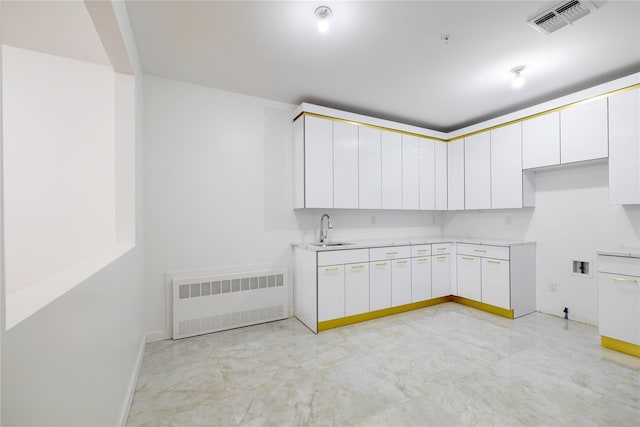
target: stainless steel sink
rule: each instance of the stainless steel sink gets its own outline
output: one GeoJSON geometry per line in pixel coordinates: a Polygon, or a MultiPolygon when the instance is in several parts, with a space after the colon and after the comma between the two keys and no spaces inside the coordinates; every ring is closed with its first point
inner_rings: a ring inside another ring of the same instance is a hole
{"type": "Polygon", "coordinates": [[[324,241],[326,242],[315,242],[311,243],[312,245],[320,247],[332,247],[341,246],[352,245],[352,243],[342,242],[324,241]]]}

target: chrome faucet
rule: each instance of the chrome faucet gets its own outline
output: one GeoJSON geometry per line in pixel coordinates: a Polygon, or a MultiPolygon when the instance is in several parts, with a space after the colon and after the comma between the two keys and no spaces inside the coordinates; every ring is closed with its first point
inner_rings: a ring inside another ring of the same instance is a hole
{"type": "Polygon", "coordinates": [[[320,223],[320,236],[319,241],[322,242],[326,242],[324,241],[328,239],[328,229],[332,229],[332,224],[330,216],[326,213],[322,215],[320,223]],[[327,229],[324,228],[324,221],[325,217],[327,218],[328,222],[327,229]]]}

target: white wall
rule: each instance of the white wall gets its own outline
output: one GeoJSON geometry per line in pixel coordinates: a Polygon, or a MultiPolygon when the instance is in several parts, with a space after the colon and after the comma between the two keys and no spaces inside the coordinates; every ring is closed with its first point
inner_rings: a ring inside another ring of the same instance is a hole
{"type": "MultiPolygon", "coordinates": [[[[143,243],[142,210],[142,84],[136,83],[136,178],[135,182],[137,247],[7,332],[2,331],[1,376],[2,411],[0,425],[119,425],[127,413],[144,342],[142,323],[143,243]]],[[[140,74],[134,42],[129,25],[124,4],[113,3],[131,59],[135,63],[136,75],[140,74]]]]}
{"type": "Polygon", "coordinates": [[[114,73],[111,67],[84,62],[4,45],[3,50],[4,121],[5,225],[6,279],[9,294],[77,264],[113,247],[115,242],[114,159],[114,73]]]}
{"type": "MultiPolygon", "coordinates": [[[[322,210],[293,211],[292,114],[295,106],[155,77],[145,77],[145,174],[146,280],[148,300],[145,317],[148,330],[155,332],[152,339],[169,337],[171,304],[169,290],[165,285],[165,272],[195,269],[224,269],[235,266],[289,266],[291,259],[291,242],[316,239],[322,210]]],[[[402,211],[391,213],[329,210],[335,227],[329,234],[335,239],[346,239],[439,234],[439,215],[402,211]]]]}
{"type": "MultiPolygon", "coordinates": [[[[640,246],[640,206],[608,205],[608,164],[602,163],[540,171],[536,173],[536,205],[535,209],[455,212],[445,213],[443,233],[449,235],[531,240],[537,242],[537,310],[562,317],[564,307],[568,307],[571,319],[593,324],[598,324],[597,273],[590,278],[578,277],[570,274],[570,261],[574,259],[597,262],[596,251],[623,246],[640,246]],[[557,285],[556,293],[549,290],[552,283],[557,285]]],[[[597,267],[593,263],[592,268],[597,271],[597,267]]]]}

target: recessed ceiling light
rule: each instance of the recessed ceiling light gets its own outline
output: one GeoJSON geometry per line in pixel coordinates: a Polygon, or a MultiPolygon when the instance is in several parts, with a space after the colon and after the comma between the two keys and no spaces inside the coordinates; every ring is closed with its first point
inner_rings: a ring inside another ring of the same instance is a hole
{"type": "Polygon", "coordinates": [[[332,15],[332,11],[329,7],[325,6],[321,6],[315,9],[315,14],[318,18],[318,30],[321,32],[326,32],[329,28],[329,23],[328,18],[332,15]]]}
{"type": "Polygon", "coordinates": [[[518,88],[523,86],[524,84],[524,79],[521,74],[521,73],[525,68],[525,66],[518,66],[511,69],[511,73],[513,73],[514,77],[512,81],[512,85],[514,88],[518,88]]]}

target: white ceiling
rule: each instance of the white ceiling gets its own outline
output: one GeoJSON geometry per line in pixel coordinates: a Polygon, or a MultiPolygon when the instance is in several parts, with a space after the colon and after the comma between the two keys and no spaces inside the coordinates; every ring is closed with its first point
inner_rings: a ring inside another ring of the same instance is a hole
{"type": "Polygon", "coordinates": [[[21,1],[1,0],[0,5],[2,12],[2,43],[12,46],[104,65],[111,65],[101,41],[83,1],[21,1]]]}
{"type": "Polygon", "coordinates": [[[540,34],[526,24],[528,19],[559,1],[366,1],[346,2],[324,1],[229,2],[209,1],[126,1],[144,73],[295,104],[309,102],[444,131],[452,130],[628,74],[640,71],[640,1],[601,1],[601,8],[573,24],[547,36],[540,34]],[[322,4],[334,9],[329,32],[322,34],[317,31],[314,9],[322,4]],[[518,90],[512,89],[510,68],[525,64],[526,85],[518,90]],[[446,33],[452,36],[447,45],[440,38],[446,33]]]}

